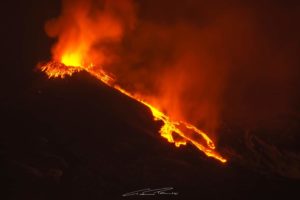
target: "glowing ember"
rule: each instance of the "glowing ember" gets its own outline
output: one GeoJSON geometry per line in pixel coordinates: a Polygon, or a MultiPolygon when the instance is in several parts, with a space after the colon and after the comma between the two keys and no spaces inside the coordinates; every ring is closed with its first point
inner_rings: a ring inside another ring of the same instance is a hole
{"type": "Polygon", "coordinates": [[[70,63],[73,63],[73,58],[76,62],[78,59],[74,57],[69,57],[67,55],[68,60],[62,59],[63,64],[58,62],[53,61],[41,66],[40,65],[40,69],[47,74],[49,78],[54,77],[59,77],[63,78],[67,75],[71,76],[73,73],[85,70],[86,71],[107,85],[117,90],[127,96],[145,105],[150,109],[155,120],[160,120],[163,122],[163,126],[161,127],[160,132],[161,136],[167,139],[169,143],[174,143],[177,148],[188,143],[192,144],[197,147],[200,151],[204,152],[207,156],[212,157],[218,160],[223,163],[228,161],[220,155],[216,150],[215,152],[215,146],[212,140],[205,133],[194,126],[186,122],[180,121],[175,121],[155,107],[141,98],[136,95],[132,94],[121,87],[115,84],[114,78],[103,70],[91,65],[87,67],[81,66],[69,66],[70,63]],[[180,139],[174,138],[174,134],[178,135],[180,139]],[[196,136],[201,137],[198,140],[196,136]],[[72,60],[70,62],[69,58],[72,60]]]}

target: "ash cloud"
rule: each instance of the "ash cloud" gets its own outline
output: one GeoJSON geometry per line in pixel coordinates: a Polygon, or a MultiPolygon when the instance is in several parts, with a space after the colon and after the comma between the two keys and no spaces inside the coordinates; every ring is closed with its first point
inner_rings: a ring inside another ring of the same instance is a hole
{"type": "MultiPolygon", "coordinates": [[[[133,92],[141,95],[148,101],[159,107],[174,118],[186,120],[205,130],[217,140],[227,135],[221,135],[219,129],[221,125],[236,126],[249,130],[261,128],[266,131],[267,138],[275,132],[289,128],[289,124],[280,119],[292,117],[299,121],[300,96],[299,91],[299,75],[300,29],[297,24],[300,18],[300,8],[297,2],[289,1],[222,1],[218,0],[210,1],[199,1],[193,0],[177,1],[171,0],[157,1],[149,0],[137,1],[90,0],[86,1],[80,0],[73,1],[64,0],[62,15],[57,19],[48,23],[46,30],[50,36],[59,38],[54,50],[67,43],[70,32],[75,37],[91,37],[85,48],[85,55],[95,63],[116,75],[118,83],[133,92]],[[83,28],[78,21],[78,13],[83,13],[85,21],[83,28]]],[[[284,142],[289,142],[291,137],[282,137],[284,142]]]]}
{"type": "Polygon", "coordinates": [[[272,120],[278,116],[290,114],[298,96],[297,90],[299,83],[297,75],[299,62],[297,54],[300,45],[298,36],[300,31],[296,26],[299,16],[298,7],[292,3],[286,3],[284,8],[281,2],[273,2],[232,1],[224,3],[223,1],[166,1],[161,2],[147,1],[137,2],[139,6],[137,24],[135,30],[126,36],[119,51],[120,63],[116,62],[116,72],[119,76],[121,82],[130,87],[134,84],[132,89],[147,95],[155,94],[154,98],[159,99],[162,109],[179,118],[183,118],[197,124],[209,132],[217,134],[217,129],[223,120],[240,126],[255,127],[261,122],[268,126],[272,126],[272,120]]]}
{"type": "Polygon", "coordinates": [[[254,126],[260,121],[268,121],[268,118],[283,114],[292,110],[291,106],[298,97],[297,87],[299,83],[297,74],[298,70],[299,60],[297,53],[299,49],[299,29],[296,25],[299,17],[299,7],[293,3],[284,2],[285,8],[281,1],[265,1],[261,2],[243,1],[198,1],[188,0],[183,2],[167,0],[160,2],[147,0],[141,1],[124,0],[120,1],[104,0],[78,0],[74,1],[64,0],[61,16],[47,23],[46,30],[49,36],[59,39],[53,50],[54,59],[59,59],[65,46],[69,46],[71,52],[76,49],[80,40],[84,41],[78,51],[83,57],[115,74],[119,83],[136,93],[140,94],[159,106],[163,110],[174,117],[195,123],[214,134],[221,121],[225,118],[232,122],[248,126],[254,126]]]}

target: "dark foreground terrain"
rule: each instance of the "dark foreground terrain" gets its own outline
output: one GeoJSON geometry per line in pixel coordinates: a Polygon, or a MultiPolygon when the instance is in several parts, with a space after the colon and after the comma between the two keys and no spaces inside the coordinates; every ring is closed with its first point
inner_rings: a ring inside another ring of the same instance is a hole
{"type": "MultiPolygon", "coordinates": [[[[2,117],[1,140],[1,165],[2,199],[127,199],[217,199],[270,199],[279,197],[285,200],[287,196],[297,195],[299,185],[299,179],[285,177],[277,173],[267,171],[273,169],[269,166],[264,166],[265,172],[258,166],[260,161],[256,159],[257,165],[247,167],[237,158],[229,158],[229,163],[225,165],[206,157],[192,146],[177,148],[160,137],[158,133],[160,122],[154,122],[149,110],[136,102],[103,85],[86,73],[81,73],[69,78],[64,79],[48,80],[43,74],[37,73],[36,80],[31,87],[24,91],[21,97],[5,103],[1,110],[2,117]],[[133,197],[121,197],[124,193],[145,188],[160,188],[163,187],[173,187],[179,194],[175,196],[133,197]]],[[[249,156],[249,151],[241,147],[239,156],[249,156]]],[[[223,150],[226,156],[233,156],[223,144],[223,150]]],[[[238,142],[242,138],[230,139],[238,142]]]]}

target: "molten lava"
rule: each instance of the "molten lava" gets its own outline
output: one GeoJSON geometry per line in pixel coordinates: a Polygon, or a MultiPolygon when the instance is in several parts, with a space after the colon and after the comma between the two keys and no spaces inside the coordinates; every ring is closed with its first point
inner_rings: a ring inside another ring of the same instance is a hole
{"type": "Polygon", "coordinates": [[[92,64],[88,66],[72,66],[73,63],[76,64],[78,60],[81,60],[79,55],[78,57],[74,54],[70,55],[72,56],[67,55],[62,57],[62,58],[59,62],[55,61],[50,62],[40,66],[40,69],[47,74],[49,78],[55,78],[59,77],[63,78],[67,75],[71,76],[75,72],[85,71],[98,79],[107,85],[113,88],[127,96],[145,105],[150,109],[155,120],[161,120],[163,124],[160,130],[161,136],[167,139],[169,143],[174,143],[177,148],[188,143],[192,144],[209,157],[213,157],[223,163],[228,161],[220,155],[215,149],[214,142],[205,133],[194,126],[186,122],[173,120],[170,116],[168,116],[153,105],[147,102],[141,97],[139,95],[133,94],[127,91],[120,86],[115,83],[115,79],[110,75],[106,72],[100,68],[98,68],[92,64]],[[180,139],[175,138],[174,134],[178,135],[180,139]]]}

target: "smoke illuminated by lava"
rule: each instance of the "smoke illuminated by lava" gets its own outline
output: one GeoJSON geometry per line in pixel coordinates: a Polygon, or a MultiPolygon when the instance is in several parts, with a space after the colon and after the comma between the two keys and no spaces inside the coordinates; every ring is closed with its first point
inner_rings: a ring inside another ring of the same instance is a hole
{"type": "MultiPolygon", "coordinates": [[[[133,92],[122,86],[118,80],[118,73],[111,74],[106,68],[117,60],[122,63],[122,56],[117,55],[118,49],[126,35],[133,31],[136,25],[136,7],[131,0],[114,1],[112,0],[96,1],[88,0],[87,1],[79,0],[73,1],[69,0],[63,0],[63,13],[59,18],[49,21],[46,25],[46,30],[49,36],[59,39],[52,50],[53,57],[53,61],[40,65],[40,69],[46,73],[49,77],[59,77],[63,78],[67,75],[71,76],[74,72],[85,71],[116,90],[148,107],[151,111],[155,120],[159,120],[163,122],[160,132],[161,136],[167,139],[169,143],[174,143],[177,147],[188,144],[192,144],[208,156],[216,159],[223,163],[227,162],[215,149],[215,144],[206,133],[200,130],[195,126],[187,122],[191,120],[185,118],[180,109],[184,107],[174,95],[181,93],[183,88],[176,87],[175,83],[167,77],[157,75],[155,80],[160,79],[163,83],[158,87],[166,89],[163,95],[150,94],[144,91],[140,91],[136,89],[133,92]]],[[[181,63],[188,65],[193,63],[194,56],[185,58],[187,59],[191,58],[192,62],[181,63]]],[[[176,82],[180,83],[179,78],[176,82]]]]}

